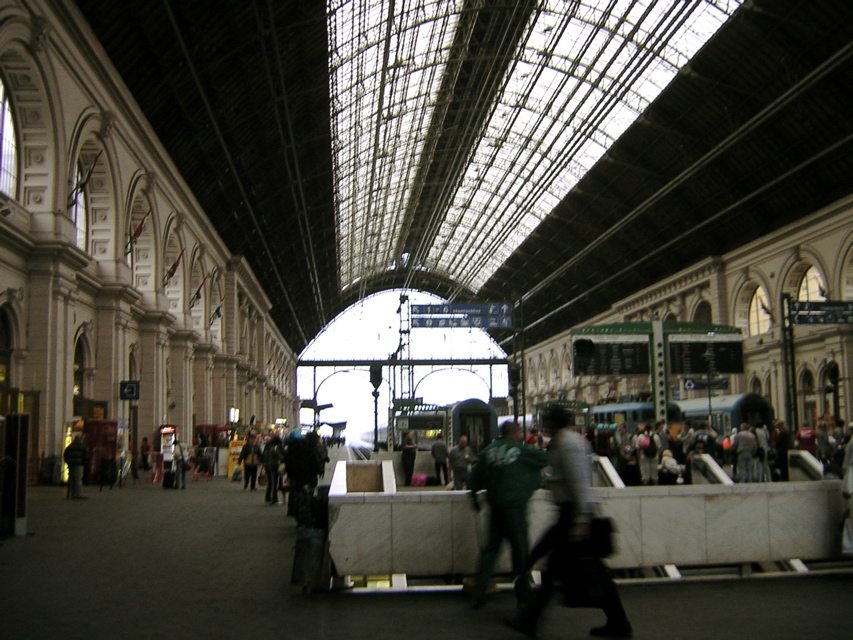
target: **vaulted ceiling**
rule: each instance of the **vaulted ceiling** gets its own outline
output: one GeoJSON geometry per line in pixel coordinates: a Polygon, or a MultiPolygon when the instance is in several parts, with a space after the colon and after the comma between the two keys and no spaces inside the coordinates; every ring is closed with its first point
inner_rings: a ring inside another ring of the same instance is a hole
{"type": "MultiPolygon", "coordinates": [[[[526,345],[534,344],[609,308],[613,303],[701,259],[729,251],[853,192],[853,2],[842,0],[702,0],[683,1],[383,0],[179,0],[74,0],[230,251],[245,256],[273,304],[272,318],[297,353],[346,306],[373,293],[396,287],[423,289],[460,302],[510,301],[519,305],[526,345]]],[[[509,353],[519,348],[518,334],[493,333],[509,353]]]]}

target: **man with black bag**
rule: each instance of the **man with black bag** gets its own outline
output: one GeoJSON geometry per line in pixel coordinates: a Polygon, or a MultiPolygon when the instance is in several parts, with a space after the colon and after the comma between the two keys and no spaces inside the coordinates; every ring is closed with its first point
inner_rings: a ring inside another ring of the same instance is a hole
{"type": "Polygon", "coordinates": [[[555,580],[562,583],[565,589],[565,604],[572,607],[601,608],[607,617],[605,625],[591,629],[590,636],[627,638],[632,636],[632,628],[620,600],[614,581],[601,558],[611,553],[609,531],[593,531],[592,523],[607,524],[605,519],[594,519],[590,491],[592,474],[589,445],[582,436],[569,428],[568,415],[559,407],[552,407],[542,418],[543,428],[552,435],[549,450],[552,473],[548,485],[559,511],[558,520],[544,535],[529,554],[528,570],[541,558],[548,556],[547,567],[542,573],[542,584],[531,606],[520,609],[518,620],[510,623],[512,627],[530,636],[535,637],[537,623],[550,598],[555,580]]]}

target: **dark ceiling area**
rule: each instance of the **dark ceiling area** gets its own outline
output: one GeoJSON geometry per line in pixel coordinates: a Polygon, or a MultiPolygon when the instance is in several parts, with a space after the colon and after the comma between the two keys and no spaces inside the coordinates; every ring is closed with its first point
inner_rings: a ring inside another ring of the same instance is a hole
{"type": "MultiPolygon", "coordinates": [[[[537,343],[602,312],[621,299],[707,257],[725,253],[814,212],[853,191],[853,4],[848,0],[750,0],[728,22],[476,293],[449,278],[401,264],[341,292],[329,86],[329,43],[324,2],[302,0],[186,0],[170,2],[155,0],[74,0],[230,252],[244,255],[273,304],[272,318],[296,353],[346,306],[372,293],[403,285],[462,301],[511,301],[519,304],[524,326],[523,341],[506,331],[492,334],[508,352],[537,343]]],[[[432,210],[446,206],[442,183],[454,181],[460,170],[447,150],[470,144],[476,137],[506,56],[535,2],[486,2],[468,14],[467,44],[454,69],[456,84],[448,102],[445,131],[432,153],[413,220],[432,221],[432,210]],[[477,66],[489,55],[499,64],[477,66]]],[[[427,223],[408,225],[399,246],[407,253],[428,242],[438,232],[427,223]]]]}

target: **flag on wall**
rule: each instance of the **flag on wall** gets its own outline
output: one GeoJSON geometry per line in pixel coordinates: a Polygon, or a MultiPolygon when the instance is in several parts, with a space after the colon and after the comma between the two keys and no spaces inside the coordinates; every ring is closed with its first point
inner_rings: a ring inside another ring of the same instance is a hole
{"type": "Polygon", "coordinates": [[[67,209],[71,209],[76,202],[78,195],[84,191],[91,179],[95,168],[103,152],[102,148],[96,156],[89,169],[86,176],[77,183],[69,195],[67,205],[67,209]]]}
{"type": "Polygon", "coordinates": [[[139,224],[136,228],[134,232],[129,239],[125,247],[125,255],[131,253],[133,246],[138,240],[144,228],[146,222],[151,213],[150,209],[143,217],[139,224]]]}
{"type": "Polygon", "coordinates": [[[208,278],[207,274],[200,284],[193,296],[190,302],[189,309],[192,309],[195,305],[202,297],[201,293],[206,281],[208,278]]]}
{"type": "Polygon", "coordinates": [[[211,314],[209,322],[209,326],[212,326],[215,320],[222,317],[222,306],[224,302],[224,296],[220,301],[219,305],[216,308],[211,314]]]}
{"type": "Polygon", "coordinates": [[[175,274],[176,273],[185,250],[184,248],[177,257],[173,264],[167,272],[162,285],[166,286],[175,274]]]}

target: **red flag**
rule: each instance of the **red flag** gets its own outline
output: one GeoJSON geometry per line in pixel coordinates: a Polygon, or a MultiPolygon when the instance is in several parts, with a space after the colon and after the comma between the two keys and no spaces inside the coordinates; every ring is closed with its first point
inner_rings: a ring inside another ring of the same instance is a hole
{"type": "Polygon", "coordinates": [[[173,264],[168,271],[164,279],[164,286],[166,286],[171,279],[176,273],[185,250],[184,248],[180,253],[173,264]]]}
{"type": "Polygon", "coordinates": [[[222,305],[224,302],[224,296],[220,301],[220,302],[216,309],[212,312],[209,322],[209,326],[212,326],[216,319],[222,317],[222,305]]]}
{"type": "Polygon", "coordinates": [[[200,284],[192,298],[189,308],[192,309],[197,301],[201,299],[201,292],[204,285],[208,277],[207,274],[200,284]]]}
{"type": "Polygon", "coordinates": [[[89,169],[85,178],[76,185],[69,196],[67,206],[70,209],[75,204],[77,195],[82,192],[91,180],[94,170],[103,152],[102,148],[96,156],[89,169]]]}
{"type": "Polygon", "coordinates": [[[129,254],[132,250],[133,245],[139,238],[144,228],[144,226],[148,218],[152,214],[150,209],[144,216],[129,240],[125,247],[125,255],[129,254]]]}

